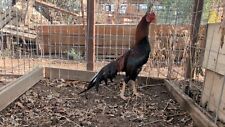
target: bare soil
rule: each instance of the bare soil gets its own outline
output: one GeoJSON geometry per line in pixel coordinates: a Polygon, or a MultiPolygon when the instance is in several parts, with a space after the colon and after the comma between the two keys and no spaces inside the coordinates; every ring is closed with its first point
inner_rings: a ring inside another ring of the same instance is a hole
{"type": "Polygon", "coordinates": [[[153,84],[148,85],[144,84],[140,84],[139,91],[143,94],[141,98],[132,96],[131,88],[127,87],[127,91],[126,95],[131,97],[129,100],[125,101],[118,96],[120,87],[114,83],[111,83],[107,86],[101,85],[98,93],[93,89],[89,91],[86,95],[77,95],[85,86],[86,82],[76,81],[52,80],[44,79],[38,83],[0,113],[0,126],[22,126],[43,127],[48,126],[61,127],[59,126],[68,127],[74,127],[78,126],[93,127],[97,126],[102,127],[108,126],[109,127],[165,127],[189,127],[193,126],[193,121],[187,112],[183,111],[179,105],[168,92],[163,83],[153,84]]]}

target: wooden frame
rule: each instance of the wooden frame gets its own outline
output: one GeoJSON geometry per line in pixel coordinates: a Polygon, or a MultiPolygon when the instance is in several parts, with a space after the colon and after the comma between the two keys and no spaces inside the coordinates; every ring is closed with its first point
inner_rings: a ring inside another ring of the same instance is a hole
{"type": "MultiPolygon", "coordinates": [[[[90,71],[74,70],[63,69],[57,68],[51,68],[47,67],[43,70],[45,70],[44,75],[45,78],[55,79],[59,79],[61,78],[65,80],[74,80],[87,81],[87,82],[91,80],[91,79],[96,73],[97,72],[90,71]]],[[[158,78],[151,78],[149,77],[139,76],[138,79],[139,82],[144,82],[148,84],[149,83],[157,83],[161,82],[162,84],[163,80],[164,79],[158,78]]],[[[115,82],[119,82],[123,75],[118,75],[115,80],[117,81],[115,82]]]]}
{"type": "MultiPolygon", "coordinates": [[[[95,74],[95,72],[91,71],[70,70],[57,68],[43,67],[45,68],[37,68],[25,75],[10,83],[3,88],[0,89],[0,111],[7,107],[7,106],[15,100],[34,85],[39,81],[44,78],[48,78],[53,79],[61,78],[67,80],[72,80],[89,81],[95,74]]],[[[176,100],[185,110],[189,112],[193,120],[197,126],[212,127],[216,127],[218,126],[214,123],[212,121],[207,114],[208,113],[203,113],[200,109],[200,107],[193,102],[193,100],[183,93],[181,91],[176,85],[172,83],[167,80],[160,79],[141,76],[139,76],[139,80],[140,82],[144,82],[148,84],[150,83],[152,84],[154,83],[165,82],[165,85],[170,93],[171,93],[176,100]]],[[[116,77],[118,77],[119,80],[121,77],[121,75],[120,75],[116,77]]]]}
{"type": "Polygon", "coordinates": [[[17,16],[16,18],[16,12],[18,12],[14,9],[10,9],[6,11],[6,14],[2,15],[0,13],[0,30],[6,26],[9,22],[12,22],[10,21],[14,19],[18,20],[17,16]]]}
{"type": "Polygon", "coordinates": [[[217,127],[217,125],[208,117],[210,116],[204,115],[207,114],[205,111],[205,114],[199,109],[201,109],[194,101],[182,92],[181,91],[176,85],[171,82],[167,80],[165,80],[165,83],[168,90],[176,100],[181,106],[183,108],[187,111],[188,111],[191,116],[193,120],[195,125],[199,127],[217,127]]]}
{"type": "Polygon", "coordinates": [[[7,107],[7,106],[15,100],[25,92],[42,79],[43,79],[43,68],[37,68],[27,74],[10,83],[3,88],[0,89],[0,111],[7,107]]]}

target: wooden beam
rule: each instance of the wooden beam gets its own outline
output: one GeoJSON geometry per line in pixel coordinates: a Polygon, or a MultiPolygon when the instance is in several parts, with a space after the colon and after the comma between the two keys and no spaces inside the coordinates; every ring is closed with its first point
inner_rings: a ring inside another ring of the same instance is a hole
{"type": "Polygon", "coordinates": [[[34,41],[36,38],[36,31],[28,28],[26,27],[16,27],[11,25],[7,25],[1,30],[0,31],[13,35],[17,37],[20,37],[25,39],[34,41]]]}
{"type": "Polygon", "coordinates": [[[85,30],[85,23],[84,10],[84,0],[80,0],[81,8],[81,12],[82,16],[81,14],[83,26],[83,30],[85,30]]]}
{"type": "Polygon", "coordinates": [[[27,4],[25,16],[24,24],[27,26],[31,25],[28,23],[30,23],[30,19],[32,15],[33,11],[32,8],[33,10],[33,4],[34,6],[35,2],[34,0],[28,0],[26,4],[27,4]]]}
{"type": "Polygon", "coordinates": [[[67,69],[53,68],[45,67],[44,72],[44,77],[46,78],[53,79],[57,79],[72,80],[88,81],[90,81],[91,79],[95,74],[95,72],[87,71],[75,70],[67,69]]]}
{"type": "Polygon", "coordinates": [[[87,3],[87,41],[86,39],[87,46],[87,50],[86,54],[87,58],[87,70],[94,70],[95,54],[94,56],[95,52],[95,7],[96,1],[94,0],[88,0],[87,3]]]}
{"type": "MultiPolygon", "coordinates": [[[[92,77],[98,72],[90,71],[74,70],[61,68],[47,67],[45,67],[44,70],[44,77],[47,78],[52,79],[56,79],[73,80],[78,80],[88,82],[92,79],[92,77]]],[[[153,78],[142,76],[138,76],[138,82],[140,83],[153,84],[164,83],[164,80],[160,78],[153,78]]],[[[121,81],[119,80],[125,76],[123,75],[118,75],[116,78],[116,82],[119,81],[121,81]]]]}
{"type": "Polygon", "coordinates": [[[35,4],[37,4],[50,8],[55,10],[60,11],[63,13],[65,13],[76,17],[79,16],[79,15],[70,11],[68,11],[59,7],[58,7],[54,4],[49,3],[39,0],[35,0],[35,4]]]}
{"type": "Polygon", "coordinates": [[[4,89],[0,89],[0,111],[7,107],[7,106],[15,100],[25,92],[42,79],[43,79],[43,68],[37,68],[27,74],[21,77],[15,81],[12,82],[8,84],[7,85],[4,89]]]}
{"type": "MultiPolygon", "coordinates": [[[[14,77],[18,78],[23,75],[19,74],[15,74],[9,73],[2,74],[4,73],[0,73],[1,78],[2,77],[6,76],[7,77],[14,77]]],[[[1,71],[2,71],[2,70],[1,69],[1,71]]]]}
{"type": "Polygon", "coordinates": [[[176,85],[171,82],[167,80],[165,80],[165,84],[168,90],[176,100],[181,106],[183,108],[190,113],[191,116],[194,122],[194,124],[198,126],[199,127],[217,127],[217,126],[209,117],[209,115],[206,116],[207,112],[205,112],[205,114],[200,110],[200,106],[196,105],[194,101],[182,92],[176,85]]]}
{"type": "Polygon", "coordinates": [[[14,19],[18,19],[16,16],[16,9],[7,9],[9,10],[5,11],[5,14],[0,14],[0,29],[4,28],[4,27],[14,19]]]}

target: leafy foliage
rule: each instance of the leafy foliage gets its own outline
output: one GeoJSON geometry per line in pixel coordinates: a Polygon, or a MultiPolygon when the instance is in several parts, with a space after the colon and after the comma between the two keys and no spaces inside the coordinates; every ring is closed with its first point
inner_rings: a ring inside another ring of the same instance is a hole
{"type": "Polygon", "coordinates": [[[206,1],[205,6],[204,15],[203,19],[205,23],[216,23],[221,22],[222,10],[221,10],[223,5],[222,2],[224,1],[216,0],[204,0],[206,1]]]}
{"type": "Polygon", "coordinates": [[[69,59],[76,60],[81,58],[82,57],[80,53],[81,52],[76,51],[73,47],[71,50],[67,52],[67,57],[68,55],[69,59]]]}

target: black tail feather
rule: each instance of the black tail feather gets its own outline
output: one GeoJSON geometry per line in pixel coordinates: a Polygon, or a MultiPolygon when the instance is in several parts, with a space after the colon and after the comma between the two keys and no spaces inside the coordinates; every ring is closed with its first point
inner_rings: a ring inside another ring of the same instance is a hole
{"type": "Polygon", "coordinates": [[[101,81],[105,81],[105,82],[107,86],[107,79],[110,79],[112,82],[112,80],[117,74],[117,65],[116,61],[114,61],[110,63],[103,67],[92,79],[88,85],[86,89],[79,93],[77,94],[79,95],[86,92],[91,89],[91,88],[95,86],[96,90],[97,91],[98,91],[99,83],[100,85],[101,81]]]}
{"type": "Polygon", "coordinates": [[[100,83],[96,81],[99,80],[100,75],[101,76],[99,72],[98,74],[97,74],[93,77],[91,81],[88,85],[87,88],[78,94],[79,95],[83,93],[88,91],[89,90],[93,87],[96,86],[97,88],[99,84],[97,83],[100,83]]]}

